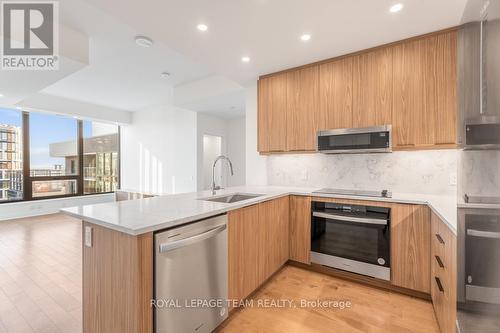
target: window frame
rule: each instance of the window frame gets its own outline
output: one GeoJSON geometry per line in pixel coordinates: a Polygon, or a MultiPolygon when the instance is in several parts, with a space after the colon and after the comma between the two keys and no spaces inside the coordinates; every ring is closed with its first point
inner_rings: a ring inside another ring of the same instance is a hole
{"type": "MultiPolygon", "coordinates": [[[[95,193],[84,193],[84,149],[83,126],[83,120],[76,118],[77,126],[77,137],[78,175],[48,176],[31,176],[30,153],[30,133],[29,129],[30,117],[30,113],[25,111],[20,111],[22,114],[22,153],[23,159],[22,163],[23,167],[23,198],[19,200],[5,201],[0,201],[0,205],[3,204],[32,201],[66,198],[98,195],[114,193],[114,191],[95,193]],[[33,197],[33,190],[32,183],[38,181],[54,181],[56,180],[76,180],[77,186],[77,192],[73,194],[57,195],[51,196],[33,197]]],[[[117,167],[118,173],[118,181],[117,188],[121,188],[121,127],[117,124],[118,130],[118,163],[117,167]]]]}

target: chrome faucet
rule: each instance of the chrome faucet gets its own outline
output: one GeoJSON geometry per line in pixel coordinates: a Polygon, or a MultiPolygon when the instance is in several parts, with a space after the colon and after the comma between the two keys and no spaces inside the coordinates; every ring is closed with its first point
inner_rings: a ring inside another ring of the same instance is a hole
{"type": "Polygon", "coordinates": [[[211,185],[212,194],[215,195],[217,190],[221,189],[221,187],[220,186],[216,186],[215,181],[215,169],[216,165],[219,160],[225,160],[229,163],[231,175],[232,176],[234,175],[232,162],[231,161],[229,158],[223,155],[221,155],[216,158],[213,164],[212,171],[212,187],[211,185]]]}

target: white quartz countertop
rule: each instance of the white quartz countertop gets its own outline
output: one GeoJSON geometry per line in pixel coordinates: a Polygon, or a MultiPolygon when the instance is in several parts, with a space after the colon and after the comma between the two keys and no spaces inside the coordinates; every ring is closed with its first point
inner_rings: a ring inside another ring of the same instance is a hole
{"type": "Polygon", "coordinates": [[[404,193],[393,193],[392,198],[381,198],[358,196],[322,194],[311,193],[318,188],[277,187],[273,186],[245,186],[229,188],[217,191],[217,196],[236,193],[260,194],[262,196],[234,203],[223,203],[204,201],[199,199],[213,196],[210,191],[195,192],[183,194],[167,195],[144,199],[88,205],[61,209],[62,212],[86,221],[92,223],[132,235],[137,235],[169,228],[190,222],[225,213],[236,209],[288,195],[302,195],[378,201],[413,204],[427,204],[456,234],[457,218],[457,202],[455,197],[404,193]]]}

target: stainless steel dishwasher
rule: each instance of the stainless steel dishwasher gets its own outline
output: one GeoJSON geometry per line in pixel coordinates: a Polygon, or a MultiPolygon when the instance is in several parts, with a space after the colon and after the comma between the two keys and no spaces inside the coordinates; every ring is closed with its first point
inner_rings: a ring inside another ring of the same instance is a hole
{"type": "Polygon", "coordinates": [[[212,332],[219,324],[227,318],[227,292],[228,288],[227,249],[227,215],[221,215],[155,234],[155,333],[165,333],[212,332]]]}

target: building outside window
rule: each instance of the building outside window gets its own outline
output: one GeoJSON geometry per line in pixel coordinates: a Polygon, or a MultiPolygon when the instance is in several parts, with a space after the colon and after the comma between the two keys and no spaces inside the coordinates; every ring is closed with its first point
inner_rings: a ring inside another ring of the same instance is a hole
{"type": "MultiPolygon", "coordinates": [[[[119,150],[119,139],[118,126],[96,122],[87,121],[83,121],[83,190],[84,194],[89,194],[111,192],[115,191],[118,186],[119,164],[118,152],[119,150]]],[[[54,157],[64,158],[64,169],[69,172],[74,169],[77,164],[78,160],[77,154],[73,148],[77,143],[73,141],[57,142],[50,145],[50,155],[54,157]]]]}
{"type": "Polygon", "coordinates": [[[22,128],[21,130],[22,117],[21,112],[10,110],[0,109],[0,202],[9,201],[22,200],[23,196],[23,182],[22,139],[22,128]]]}
{"type": "Polygon", "coordinates": [[[84,121],[83,125],[84,175],[84,194],[112,192],[116,190],[118,186],[119,164],[118,154],[119,148],[119,137],[118,126],[96,122],[84,121]]]}

